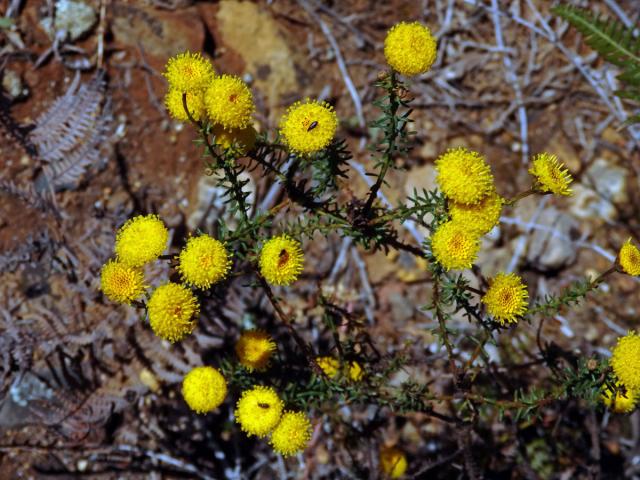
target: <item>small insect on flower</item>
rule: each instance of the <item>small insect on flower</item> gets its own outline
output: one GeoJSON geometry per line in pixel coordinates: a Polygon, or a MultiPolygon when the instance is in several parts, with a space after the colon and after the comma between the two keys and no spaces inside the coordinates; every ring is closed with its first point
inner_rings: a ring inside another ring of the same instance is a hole
{"type": "Polygon", "coordinates": [[[635,331],[631,331],[625,336],[619,338],[616,345],[612,350],[612,354],[609,363],[617,379],[629,389],[640,390],[640,338],[635,331]]]}
{"type": "Polygon", "coordinates": [[[390,478],[395,479],[402,477],[405,473],[408,467],[408,463],[404,452],[396,447],[392,447],[382,446],[379,453],[380,468],[382,472],[390,478]]]}
{"type": "Polygon", "coordinates": [[[338,373],[340,368],[340,364],[338,360],[332,357],[326,356],[316,357],[316,362],[325,375],[330,378],[334,378],[338,373]]]}
{"type": "Polygon", "coordinates": [[[639,391],[627,388],[620,382],[616,382],[617,390],[615,394],[608,388],[606,384],[601,387],[601,399],[608,408],[615,413],[629,413],[636,409],[635,408],[638,398],[639,391]]]}
{"type": "Polygon", "coordinates": [[[196,320],[195,318],[199,312],[199,305],[197,299],[190,289],[182,285],[170,282],[156,288],[152,294],[147,305],[150,324],[152,329],[156,335],[172,343],[181,340],[195,328],[196,320]]]}
{"type": "Polygon", "coordinates": [[[157,215],[143,215],[130,218],[117,232],[115,244],[115,252],[120,262],[133,266],[138,267],[156,259],[163,253],[167,246],[168,240],[168,231],[161,220],[157,215]]]}
{"type": "Polygon", "coordinates": [[[256,386],[251,389],[243,391],[239,400],[238,400],[234,414],[236,420],[241,426],[242,430],[250,436],[255,435],[259,437],[264,437],[270,433],[276,426],[280,420],[284,405],[282,401],[272,387],[256,386]]]}
{"type": "Polygon", "coordinates": [[[283,137],[284,141],[291,151],[303,155],[307,155],[321,150],[327,147],[334,138],[338,125],[338,120],[333,108],[325,102],[307,99],[303,102],[297,102],[288,108],[287,112],[280,121],[280,132],[283,137]]]}
{"type": "Polygon", "coordinates": [[[168,80],[170,88],[174,89],[182,93],[199,91],[205,89],[214,76],[214,70],[212,64],[199,53],[191,53],[187,51],[170,58],[167,63],[165,71],[163,74],[168,80]]]}
{"type": "Polygon", "coordinates": [[[311,438],[312,430],[312,425],[309,419],[304,413],[287,411],[282,416],[281,420],[273,431],[271,436],[270,443],[276,452],[286,457],[302,452],[307,446],[311,438]]]}
{"type": "Polygon", "coordinates": [[[388,32],[384,42],[384,53],[388,64],[396,71],[404,75],[413,76],[423,73],[429,70],[435,61],[437,52],[437,41],[429,29],[418,22],[406,23],[408,22],[400,22],[392,27],[388,32]]]}
{"type": "Polygon", "coordinates": [[[453,270],[466,269],[471,267],[476,259],[480,248],[479,235],[474,231],[469,229],[466,225],[453,221],[449,221],[438,226],[431,239],[431,244],[432,252],[438,262],[447,270],[453,270]]]}
{"type": "Polygon", "coordinates": [[[303,269],[304,259],[304,255],[301,249],[299,242],[285,235],[281,235],[272,238],[267,241],[261,249],[259,263],[261,274],[270,284],[287,286],[294,282],[299,276],[303,269]]]}
{"type": "MultiPolygon", "coordinates": [[[[183,92],[175,88],[170,88],[165,97],[165,105],[171,117],[179,121],[186,122],[190,120],[185,110],[183,100],[183,92]]],[[[187,107],[192,118],[197,121],[204,118],[205,112],[203,91],[199,90],[194,91],[190,91],[186,93],[186,101],[187,107]]]]}
{"type": "Polygon", "coordinates": [[[242,129],[248,126],[255,108],[251,91],[247,85],[238,77],[230,75],[222,75],[212,80],[205,92],[204,102],[208,115],[212,122],[220,125],[226,129],[242,129]]]}
{"type": "Polygon", "coordinates": [[[226,150],[232,148],[234,149],[234,153],[240,156],[245,155],[254,148],[256,141],[257,133],[255,129],[250,125],[244,128],[238,129],[226,129],[220,125],[215,125],[212,130],[215,140],[215,144],[226,150]]]}
{"type": "Polygon", "coordinates": [[[632,238],[629,238],[620,249],[618,257],[618,263],[623,272],[633,276],[637,276],[640,275],[640,252],[636,246],[632,242],[632,238]]]}
{"type": "Polygon", "coordinates": [[[547,153],[542,153],[534,156],[532,162],[529,172],[535,177],[536,181],[533,188],[544,193],[548,192],[564,196],[569,196],[573,193],[569,186],[573,179],[571,175],[562,163],[559,162],[557,156],[547,153]]]}
{"type": "Polygon", "coordinates": [[[473,205],[478,203],[495,189],[490,167],[479,153],[460,147],[458,148],[450,149],[440,156],[435,162],[437,173],[436,181],[445,195],[452,201],[469,205],[473,205]]]}
{"type": "Polygon", "coordinates": [[[225,398],[227,393],[227,385],[225,380],[221,373],[216,369],[208,366],[201,366],[192,369],[183,379],[182,388],[182,395],[190,409],[200,414],[208,413],[221,405],[225,398]]]}
{"type": "Polygon", "coordinates": [[[251,372],[254,370],[263,370],[267,367],[272,354],[276,350],[276,345],[272,338],[265,332],[258,330],[251,330],[243,332],[235,346],[235,350],[241,365],[251,372]]]}
{"type": "Polygon", "coordinates": [[[230,269],[232,262],[224,244],[208,235],[204,234],[199,236],[189,238],[186,245],[180,253],[178,259],[179,260],[178,269],[185,283],[200,289],[205,289],[225,279],[230,269]]]}
{"type": "Polygon", "coordinates": [[[506,323],[516,323],[518,318],[526,313],[528,304],[527,300],[528,296],[527,286],[523,283],[521,277],[512,273],[499,273],[490,282],[490,286],[486,293],[481,300],[487,307],[489,314],[497,320],[502,326],[506,323]]]}
{"type": "Polygon", "coordinates": [[[129,304],[141,296],[146,289],[143,272],[138,268],[134,267],[110,259],[102,268],[101,273],[101,289],[106,296],[111,300],[118,303],[129,304]]]}
{"type": "Polygon", "coordinates": [[[492,228],[498,224],[504,201],[504,199],[493,190],[475,205],[469,205],[452,201],[449,204],[449,210],[452,220],[456,221],[467,226],[469,230],[474,231],[481,235],[488,233],[492,228]]]}

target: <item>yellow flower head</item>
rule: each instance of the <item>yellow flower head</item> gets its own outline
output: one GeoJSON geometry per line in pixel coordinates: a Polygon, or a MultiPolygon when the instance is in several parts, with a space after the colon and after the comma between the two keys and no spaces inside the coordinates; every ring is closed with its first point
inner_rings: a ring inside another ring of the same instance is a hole
{"type": "Polygon", "coordinates": [[[102,268],[101,273],[101,289],[106,296],[111,300],[118,303],[130,304],[144,293],[146,287],[144,284],[144,275],[140,269],[110,259],[102,268]]]}
{"type": "Polygon", "coordinates": [[[272,387],[256,386],[251,389],[244,391],[237,403],[237,407],[234,413],[236,420],[241,426],[242,430],[250,436],[255,435],[259,437],[264,437],[270,433],[276,426],[280,420],[284,405],[272,387]]]}
{"type": "Polygon", "coordinates": [[[152,294],[147,306],[151,328],[156,335],[171,342],[179,341],[192,332],[195,327],[196,317],[199,312],[199,304],[194,294],[185,286],[170,282],[156,288],[152,294]]]}
{"type": "MultiPolygon", "coordinates": [[[[165,105],[171,117],[179,121],[185,122],[190,121],[184,107],[182,97],[184,93],[175,88],[170,88],[165,97],[165,105]]],[[[186,98],[187,106],[192,117],[197,121],[203,118],[205,113],[204,100],[204,95],[202,90],[195,90],[186,93],[186,98]]]]}
{"type": "Polygon", "coordinates": [[[609,363],[619,381],[625,385],[629,389],[636,390],[640,390],[640,338],[635,331],[630,331],[627,335],[618,339],[617,344],[612,350],[612,355],[609,363]]]}
{"type": "Polygon", "coordinates": [[[271,436],[270,443],[276,452],[286,457],[296,454],[304,450],[311,438],[312,430],[312,426],[310,421],[304,413],[287,411],[283,414],[279,423],[273,431],[271,436]]]}
{"type": "Polygon", "coordinates": [[[316,357],[316,362],[323,372],[330,378],[334,378],[338,373],[340,368],[340,364],[338,360],[332,357],[326,356],[321,357],[316,357]]]}
{"type": "Polygon", "coordinates": [[[615,413],[629,413],[633,411],[637,402],[640,391],[626,388],[621,382],[616,382],[618,389],[614,396],[613,392],[604,384],[601,389],[601,399],[608,408],[615,413]]]}
{"type": "Polygon", "coordinates": [[[490,286],[486,293],[481,300],[487,307],[488,313],[503,325],[506,323],[517,323],[517,318],[525,314],[527,310],[528,302],[528,294],[527,287],[518,275],[511,273],[499,273],[490,282],[490,286]]]}
{"type": "Polygon", "coordinates": [[[429,29],[425,26],[417,22],[408,23],[406,22],[400,22],[392,27],[387,34],[384,44],[384,52],[387,62],[393,69],[402,74],[409,76],[417,75],[425,72],[430,69],[436,58],[437,50],[437,41],[429,29]]]}
{"type": "Polygon", "coordinates": [[[244,128],[228,130],[220,125],[215,125],[212,130],[212,132],[215,137],[215,143],[224,149],[228,149],[235,145],[236,150],[235,150],[238,155],[244,155],[255,147],[257,133],[253,127],[249,125],[244,128]]]}
{"type": "Polygon", "coordinates": [[[636,246],[632,242],[630,237],[623,245],[620,250],[618,257],[618,262],[623,271],[628,274],[634,276],[640,275],[640,252],[636,246]]]}
{"type": "Polygon", "coordinates": [[[304,255],[301,249],[299,242],[285,235],[281,235],[272,238],[267,241],[261,249],[259,263],[261,273],[268,282],[275,285],[289,285],[297,279],[303,269],[304,255]]]}
{"type": "Polygon", "coordinates": [[[558,161],[557,156],[547,153],[541,153],[533,157],[532,164],[529,171],[536,179],[537,183],[534,187],[542,192],[550,192],[559,195],[568,196],[572,194],[572,190],[568,187],[573,180],[571,175],[561,162],[558,161]]]}
{"type": "Polygon", "coordinates": [[[227,390],[227,385],[225,380],[221,373],[215,368],[207,366],[195,367],[184,377],[182,385],[182,394],[186,402],[191,409],[197,413],[207,413],[213,410],[222,404],[226,396],[227,390]]]}
{"type": "Polygon", "coordinates": [[[407,469],[408,463],[405,455],[403,451],[395,447],[381,447],[379,455],[380,463],[380,467],[383,473],[392,479],[396,479],[403,476],[407,469]]]}
{"type": "Polygon", "coordinates": [[[326,102],[311,101],[308,97],[303,103],[297,102],[290,106],[280,122],[280,132],[290,150],[303,155],[310,154],[321,150],[328,146],[334,137],[338,126],[338,120],[333,108],[326,102]]]}
{"type": "Polygon", "coordinates": [[[226,250],[224,244],[208,235],[204,234],[196,237],[189,238],[186,245],[179,255],[179,263],[178,268],[185,283],[201,289],[209,288],[213,284],[220,282],[226,277],[230,269],[232,262],[229,255],[226,250]]]}
{"type": "Polygon", "coordinates": [[[188,51],[170,58],[167,63],[165,72],[162,74],[167,78],[170,88],[178,90],[180,92],[192,92],[205,89],[214,77],[214,71],[213,67],[209,61],[202,57],[200,53],[190,53],[188,51]]]}
{"type": "Polygon", "coordinates": [[[133,266],[141,266],[158,258],[166,249],[169,235],[167,230],[163,223],[157,215],[143,215],[130,218],[117,232],[115,244],[115,252],[120,262],[133,266]]]}
{"type": "Polygon", "coordinates": [[[348,373],[351,380],[356,382],[360,381],[363,377],[364,376],[364,372],[361,366],[358,362],[354,361],[351,361],[349,365],[349,369],[348,373]]]}
{"type": "Polygon", "coordinates": [[[276,344],[268,334],[259,330],[251,330],[243,333],[236,344],[235,350],[241,364],[250,371],[257,370],[264,370],[267,366],[273,352],[276,348],[276,344]]]}
{"type": "Polygon", "coordinates": [[[469,229],[466,225],[453,221],[449,221],[439,226],[431,238],[431,245],[433,254],[438,262],[447,270],[451,270],[466,269],[471,267],[476,259],[480,248],[479,237],[477,233],[469,229]]]}
{"type": "Polygon", "coordinates": [[[474,151],[469,150],[463,147],[450,149],[438,158],[435,163],[437,172],[436,180],[442,191],[450,200],[460,203],[471,205],[479,203],[485,196],[495,190],[493,183],[493,177],[489,166],[482,155],[474,151]]]}
{"type": "Polygon", "coordinates": [[[449,212],[453,221],[466,225],[469,230],[474,231],[481,235],[488,233],[492,228],[498,224],[504,201],[504,199],[499,195],[494,190],[476,204],[472,205],[454,202],[449,202],[449,212]]]}
{"type": "Polygon", "coordinates": [[[204,100],[207,112],[212,122],[219,124],[226,129],[232,129],[245,128],[249,123],[253,112],[255,108],[251,91],[247,85],[238,77],[230,75],[222,75],[212,80],[205,92],[204,100]]]}

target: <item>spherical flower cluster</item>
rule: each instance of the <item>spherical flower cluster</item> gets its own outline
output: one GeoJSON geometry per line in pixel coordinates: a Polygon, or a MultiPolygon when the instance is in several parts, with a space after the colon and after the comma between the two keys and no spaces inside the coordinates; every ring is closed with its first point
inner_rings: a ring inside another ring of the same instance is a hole
{"type": "Polygon", "coordinates": [[[301,412],[293,412],[287,411],[282,416],[281,420],[273,431],[271,436],[270,443],[276,452],[284,456],[289,456],[303,451],[311,438],[312,428],[311,422],[305,414],[301,412]]]}
{"type": "Polygon", "coordinates": [[[480,154],[462,147],[450,149],[438,158],[435,163],[437,172],[436,180],[442,191],[449,199],[455,202],[471,205],[477,204],[487,195],[494,191],[493,177],[489,166],[480,154]]]}
{"type": "Polygon", "coordinates": [[[163,253],[167,246],[168,238],[168,231],[161,220],[157,215],[147,215],[145,216],[137,216],[130,219],[118,230],[116,237],[115,248],[115,252],[120,262],[136,267],[141,266],[156,259],[163,253]]]}
{"type": "Polygon", "coordinates": [[[227,129],[232,129],[245,128],[249,123],[253,112],[255,108],[251,91],[247,85],[239,78],[235,76],[225,74],[217,77],[210,81],[204,97],[205,106],[209,117],[213,122],[218,124],[227,129]]]}
{"type": "Polygon", "coordinates": [[[605,385],[602,386],[601,391],[601,398],[603,402],[609,409],[615,413],[629,413],[634,410],[637,402],[640,391],[627,388],[620,382],[616,382],[617,390],[615,394],[605,385]]]}
{"type": "Polygon", "coordinates": [[[221,146],[224,150],[234,147],[235,151],[238,155],[244,155],[255,147],[257,133],[254,128],[250,125],[240,129],[226,129],[219,125],[215,125],[211,131],[215,138],[215,144],[221,146]]]}
{"type": "Polygon", "coordinates": [[[379,454],[380,468],[384,474],[391,478],[396,479],[401,477],[406,472],[408,464],[406,457],[403,451],[395,447],[382,447],[379,454]]]}
{"type": "Polygon", "coordinates": [[[500,273],[490,281],[490,286],[486,293],[481,300],[487,307],[488,313],[503,325],[506,323],[517,323],[517,318],[525,314],[527,310],[528,302],[528,293],[526,285],[522,284],[522,280],[518,275],[511,273],[500,273]]]}
{"type": "Polygon", "coordinates": [[[301,249],[299,242],[285,235],[281,235],[272,238],[267,241],[261,249],[259,263],[261,275],[271,284],[287,286],[294,282],[299,276],[303,269],[304,259],[304,255],[301,249]]]}
{"type": "Polygon", "coordinates": [[[449,208],[449,212],[453,221],[459,222],[461,224],[466,225],[469,230],[475,232],[479,235],[483,235],[489,232],[492,228],[498,224],[504,201],[504,199],[494,191],[488,194],[476,204],[472,205],[450,201],[449,208]]]}
{"type": "Polygon", "coordinates": [[[303,102],[297,102],[288,108],[287,112],[280,121],[280,132],[286,144],[291,151],[304,155],[313,153],[321,150],[328,146],[334,137],[338,124],[338,119],[332,107],[325,102],[312,101],[308,98],[303,102]]]}
{"type": "Polygon", "coordinates": [[[237,355],[239,359],[240,364],[250,371],[257,370],[264,370],[268,364],[272,354],[276,348],[276,344],[268,334],[259,330],[251,330],[243,333],[236,344],[235,349],[237,355]]]}
{"type": "Polygon", "coordinates": [[[559,195],[568,196],[572,194],[572,190],[568,187],[573,180],[570,174],[563,164],[558,161],[557,156],[547,153],[541,153],[533,157],[532,164],[529,171],[536,179],[535,189],[542,192],[550,192],[559,195]]]}
{"type": "Polygon", "coordinates": [[[409,76],[417,75],[425,72],[430,69],[436,58],[437,48],[437,41],[429,29],[425,26],[417,22],[410,23],[404,22],[400,22],[392,27],[387,34],[384,43],[384,52],[387,62],[393,69],[402,74],[409,76]]]}
{"type": "Polygon", "coordinates": [[[204,234],[196,237],[189,238],[186,245],[180,253],[178,258],[179,260],[178,268],[185,283],[189,284],[201,289],[209,288],[213,284],[220,282],[227,276],[232,262],[229,255],[226,250],[224,244],[208,235],[204,234]]]}
{"type": "Polygon", "coordinates": [[[140,269],[110,259],[102,268],[101,273],[101,289],[106,296],[114,302],[128,304],[140,297],[145,292],[144,275],[140,269]]]}
{"type": "Polygon", "coordinates": [[[437,228],[431,239],[431,246],[433,254],[438,262],[447,270],[467,269],[471,267],[476,259],[480,246],[479,239],[476,233],[470,230],[463,224],[453,221],[448,221],[437,228]]]}
{"type": "Polygon", "coordinates": [[[630,331],[627,335],[618,339],[617,344],[612,350],[612,355],[609,364],[618,380],[629,389],[640,390],[640,336],[634,331],[630,331]]]}
{"type": "Polygon", "coordinates": [[[338,360],[332,357],[326,356],[316,357],[316,362],[325,375],[330,378],[334,378],[338,373],[340,368],[340,364],[338,360]]]}
{"type": "Polygon", "coordinates": [[[349,365],[349,372],[348,370],[349,377],[352,381],[356,382],[361,381],[364,375],[364,372],[361,366],[358,362],[354,361],[351,361],[349,365]]]}
{"type": "Polygon", "coordinates": [[[179,341],[192,332],[195,327],[195,318],[199,312],[199,304],[194,294],[187,287],[174,283],[169,282],[156,288],[152,294],[147,306],[151,328],[156,335],[171,342],[179,341]]]}
{"type": "Polygon", "coordinates": [[[227,385],[225,380],[221,373],[215,368],[207,366],[195,367],[184,377],[182,385],[182,394],[186,402],[191,409],[197,413],[207,413],[213,410],[222,404],[226,396],[227,390],[227,385]]]}
{"type": "Polygon", "coordinates": [[[620,250],[618,257],[618,263],[622,270],[629,275],[636,276],[640,275],[640,252],[636,246],[634,246],[630,237],[623,245],[620,250]]]}
{"type": "MultiPolygon", "coordinates": [[[[165,97],[165,105],[171,117],[177,120],[185,122],[190,120],[185,110],[183,102],[183,92],[175,88],[170,88],[165,97]]],[[[187,107],[192,118],[197,121],[203,118],[205,114],[204,97],[202,91],[188,91],[186,94],[186,101],[187,107]]]]}
{"type": "Polygon", "coordinates": [[[249,435],[255,435],[259,437],[265,437],[274,429],[280,420],[284,404],[272,387],[256,386],[251,389],[244,391],[237,403],[236,409],[234,413],[236,420],[241,426],[242,430],[249,435]]]}
{"type": "Polygon", "coordinates": [[[176,90],[181,93],[201,91],[207,86],[214,76],[214,71],[213,67],[209,61],[202,57],[200,53],[192,53],[188,52],[179,54],[169,59],[163,74],[168,80],[170,88],[176,90]]]}

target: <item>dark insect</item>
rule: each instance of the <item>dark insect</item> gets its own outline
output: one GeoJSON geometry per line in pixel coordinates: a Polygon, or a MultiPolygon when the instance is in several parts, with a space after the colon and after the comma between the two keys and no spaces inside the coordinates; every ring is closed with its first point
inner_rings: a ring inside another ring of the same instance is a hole
{"type": "Polygon", "coordinates": [[[282,249],[279,254],[279,255],[278,267],[281,267],[286,264],[289,259],[289,255],[286,249],[282,249]]]}
{"type": "Polygon", "coordinates": [[[307,132],[309,132],[318,126],[318,121],[313,121],[309,126],[307,130],[307,132]]]}
{"type": "Polygon", "coordinates": [[[263,403],[258,403],[258,405],[260,408],[267,409],[270,407],[269,404],[263,403]]]}

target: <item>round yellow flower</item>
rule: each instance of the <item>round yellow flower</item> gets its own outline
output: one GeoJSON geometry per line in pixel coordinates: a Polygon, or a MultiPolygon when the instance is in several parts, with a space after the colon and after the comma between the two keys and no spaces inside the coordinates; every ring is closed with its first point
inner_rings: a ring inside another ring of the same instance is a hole
{"type": "Polygon", "coordinates": [[[630,237],[623,245],[620,250],[618,257],[618,262],[623,271],[628,274],[634,276],[640,275],[640,252],[636,246],[634,246],[630,237]]]}
{"type": "Polygon", "coordinates": [[[620,382],[616,382],[618,389],[614,396],[613,392],[604,384],[601,389],[601,399],[608,408],[615,413],[629,413],[634,410],[638,399],[639,390],[628,389],[620,382]]]}
{"type": "Polygon", "coordinates": [[[316,362],[323,372],[330,378],[334,378],[338,373],[340,368],[340,364],[338,360],[332,357],[326,356],[321,357],[316,357],[316,362]]]}
{"type": "Polygon", "coordinates": [[[465,204],[452,201],[449,204],[449,212],[453,221],[466,225],[469,230],[476,232],[480,235],[488,233],[492,228],[498,224],[504,201],[504,199],[494,191],[492,191],[476,204],[472,205],[465,204]]]}
{"type": "Polygon", "coordinates": [[[349,378],[353,381],[357,382],[361,380],[362,380],[363,376],[364,376],[364,372],[361,366],[358,362],[354,361],[351,361],[349,367],[349,372],[348,370],[349,378]]]}
{"type": "Polygon", "coordinates": [[[304,256],[299,242],[285,235],[281,235],[272,238],[267,241],[262,248],[260,255],[259,264],[261,273],[268,282],[275,285],[289,285],[295,281],[303,270],[304,256]]]}
{"type": "Polygon", "coordinates": [[[167,79],[170,87],[181,92],[190,92],[202,90],[210,83],[214,76],[214,71],[213,67],[209,61],[202,57],[200,53],[191,53],[187,51],[170,58],[167,63],[165,71],[163,74],[167,79]]]}
{"type": "Polygon", "coordinates": [[[184,377],[182,385],[182,394],[186,402],[191,409],[197,413],[208,413],[221,405],[225,398],[227,393],[227,385],[225,380],[221,373],[215,368],[207,366],[195,367],[184,377]]]}
{"type": "Polygon", "coordinates": [[[490,282],[490,286],[486,293],[481,300],[487,307],[488,313],[503,325],[506,323],[517,323],[517,318],[525,314],[527,310],[528,302],[528,295],[527,286],[522,283],[522,279],[517,275],[512,273],[499,273],[490,282]]]}
{"type": "Polygon", "coordinates": [[[333,108],[326,102],[313,101],[306,99],[303,103],[297,102],[290,106],[280,122],[280,132],[283,137],[284,141],[291,151],[304,155],[320,151],[328,146],[334,138],[338,124],[338,120],[333,108]]]}
{"type": "Polygon", "coordinates": [[[429,70],[436,59],[437,49],[437,41],[429,29],[418,22],[406,23],[408,22],[400,22],[392,27],[387,34],[384,43],[384,52],[387,62],[393,69],[402,74],[409,76],[417,75],[425,72],[429,70]]]}
{"type": "Polygon", "coordinates": [[[547,153],[541,153],[533,157],[532,164],[529,171],[536,179],[536,185],[533,187],[542,192],[550,192],[559,195],[568,196],[572,194],[572,190],[568,187],[573,180],[573,178],[563,164],[558,161],[557,156],[547,153]]]}
{"type": "Polygon", "coordinates": [[[179,341],[192,332],[195,327],[196,322],[195,318],[199,312],[199,304],[194,294],[185,286],[170,282],[156,288],[152,294],[147,306],[151,328],[156,335],[171,342],[179,341]]]}
{"type": "Polygon", "coordinates": [[[618,380],[622,383],[629,389],[640,390],[640,338],[635,331],[630,331],[627,335],[618,339],[617,344],[612,350],[612,355],[609,363],[618,380]]]}
{"type": "Polygon", "coordinates": [[[384,474],[393,479],[401,478],[407,470],[408,464],[406,457],[403,451],[395,447],[382,447],[379,454],[380,466],[381,469],[384,474]]]}
{"type": "Polygon", "coordinates": [[[242,430],[246,432],[249,436],[254,435],[260,437],[264,437],[270,433],[276,426],[280,420],[284,405],[272,387],[256,386],[251,389],[244,391],[237,403],[237,407],[234,413],[236,420],[241,426],[242,430]]]}
{"type": "Polygon", "coordinates": [[[466,225],[453,221],[448,221],[437,228],[431,239],[431,246],[433,254],[438,262],[447,270],[451,270],[466,269],[471,267],[476,259],[480,248],[479,237],[477,233],[469,229],[466,225]]]}
{"type": "Polygon", "coordinates": [[[143,215],[130,218],[117,232],[115,244],[115,252],[120,262],[133,266],[141,266],[158,258],[166,249],[169,235],[168,231],[161,220],[157,215],[143,215]]]}
{"type": "Polygon", "coordinates": [[[219,124],[226,129],[232,129],[245,128],[249,123],[253,112],[255,108],[251,91],[248,87],[240,78],[230,75],[222,75],[212,80],[205,92],[204,101],[208,115],[212,122],[219,124]]]}
{"type": "MultiPolygon", "coordinates": [[[[165,105],[171,117],[182,122],[187,122],[189,119],[184,107],[182,98],[183,92],[175,88],[170,88],[165,97],[165,105]]],[[[201,90],[186,92],[186,98],[187,106],[192,117],[197,121],[203,118],[205,113],[204,100],[204,96],[201,90]]]]}
{"type": "Polygon", "coordinates": [[[270,443],[276,452],[284,456],[290,456],[298,453],[304,450],[310,441],[312,432],[312,426],[310,421],[304,413],[287,411],[282,416],[281,420],[273,431],[271,436],[270,443]]]}
{"type": "Polygon", "coordinates": [[[204,234],[199,236],[189,238],[186,245],[179,254],[178,261],[179,259],[178,269],[185,283],[201,289],[209,288],[213,284],[220,282],[226,277],[230,269],[232,262],[225,248],[224,244],[208,235],[204,234]]]}
{"type": "Polygon", "coordinates": [[[474,151],[469,150],[463,147],[450,149],[438,158],[435,162],[437,173],[436,181],[445,195],[452,201],[469,205],[477,204],[487,195],[496,189],[493,184],[493,177],[489,166],[482,155],[474,151]]]}
{"type": "Polygon", "coordinates": [[[118,303],[130,304],[144,293],[146,287],[144,284],[144,275],[140,269],[113,260],[109,260],[101,269],[101,289],[106,296],[111,300],[118,303]]]}
{"type": "Polygon", "coordinates": [[[236,344],[235,350],[241,364],[250,371],[257,370],[264,370],[267,366],[272,354],[276,348],[276,344],[268,334],[259,330],[251,330],[243,333],[236,344]]]}
{"type": "Polygon", "coordinates": [[[240,129],[234,129],[230,130],[226,129],[220,125],[215,125],[212,130],[212,132],[215,138],[215,143],[224,149],[228,149],[235,145],[237,155],[244,155],[255,147],[257,133],[254,128],[250,125],[240,129]]]}

